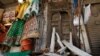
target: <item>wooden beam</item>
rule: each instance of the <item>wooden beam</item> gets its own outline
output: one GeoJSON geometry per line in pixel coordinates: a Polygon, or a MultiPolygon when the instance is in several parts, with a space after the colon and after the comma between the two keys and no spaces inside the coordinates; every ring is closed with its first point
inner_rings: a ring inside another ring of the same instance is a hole
{"type": "Polygon", "coordinates": [[[84,4],[95,4],[100,3],[100,0],[84,0],[84,4]]]}
{"type": "Polygon", "coordinates": [[[88,37],[85,26],[83,22],[83,19],[80,18],[81,27],[83,36],[85,48],[86,48],[86,52],[91,53],[91,51],[89,43],[88,37]]]}
{"type": "Polygon", "coordinates": [[[93,56],[81,50],[75,46],[71,44],[65,40],[62,41],[63,43],[70,51],[79,56],[93,56]]]}

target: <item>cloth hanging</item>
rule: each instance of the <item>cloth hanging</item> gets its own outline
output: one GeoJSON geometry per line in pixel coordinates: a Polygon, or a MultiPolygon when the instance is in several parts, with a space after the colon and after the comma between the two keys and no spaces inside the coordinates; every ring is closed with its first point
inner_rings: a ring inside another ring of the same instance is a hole
{"type": "Polygon", "coordinates": [[[33,11],[35,11],[37,15],[38,13],[37,11],[39,11],[38,8],[39,7],[39,0],[32,0],[32,2],[30,2],[30,0],[28,2],[25,2],[23,4],[19,4],[16,10],[16,13],[17,15],[16,15],[16,19],[18,20],[13,22],[13,24],[12,27],[9,30],[7,35],[7,40],[4,43],[10,46],[12,46],[12,45],[19,45],[20,40],[22,36],[23,30],[24,29],[24,25],[27,20],[28,19],[30,18],[30,16],[33,16],[32,14],[33,14],[33,11]],[[32,8],[35,8],[35,9],[32,8]],[[30,3],[29,2],[30,2],[30,3]],[[35,9],[36,9],[36,10],[35,9]]]}
{"type": "Polygon", "coordinates": [[[35,16],[39,14],[39,0],[30,0],[30,4],[24,13],[24,16],[23,16],[26,21],[27,19],[28,18],[31,16],[34,16],[35,14],[35,16]]]}
{"type": "Polygon", "coordinates": [[[1,44],[4,40],[7,32],[7,30],[5,26],[2,26],[4,25],[0,23],[0,42],[1,44]]]}
{"type": "MultiPolygon", "coordinates": [[[[21,42],[21,50],[23,51],[28,50],[32,50],[33,44],[32,46],[32,42],[28,41],[27,40],[31,38],[38,38],[40,34],[39,31],[38,19],[37,16],[39,12],[39,0],[32,0],[31,4],[30,5],[27,9],[25,13],[24,12],[25,16],[24,14],[24,19],[27,20],[25,24],[24,26],[24,30],[22,36],[22,38],[20,42],[21,42]],[[24,43],[25,42],[27,41],[28,44],[25,43],[25,45],[23,45],[24,43]],[[27,18],[28,18],[29,19],[27,19],[27,18]]],[[[34,41],[34,43],[35,43],[35,42],[34,41]]]]}
{"type": "Polygon", "coordinates": [[[16,19],[23,19],[24,13],[29,5],[31,3],[27,2],[22,3],[24,4],[19,4],[16,9],[16,15],[17,13],[16,19]]]}
{"type": "Polygon", "coordinates": [[[9,53],[5,53],[4,56],[28,56],[33,52],[29,51],[25,51],[21,52],[15,52],[9,53]]]}
{"type": "Polygon", "coordinates": [[[13,43],[17,40],[16,39],[21,37],[23,30],[25,22],[26,21],[18,19],[18,21],[13,22],[13,24],[9,30],[7,35],[6,44],[10,46],[13,45],[18,45],[18,42],[17,44],[13,43]]]}
{"type": "Polygon", "coordinates": [[[88,21],[91,15],[91,7],[90,9],[91,5],[90,3],[88,6],[84,6],[84,23],[86,24],[88,21]]]}
{"type": "Polygon", "coordinates": [[[31,11],[33,15],[35,13],[37,16],[39,13],[39,0],[32,0],[33,4],[32,5],[32,10],[31,11]]]}
{"type": "Polygon", "coordinates": [[[14,21],[12,25],[7,34],[7,38],[4,43],[5,44],[11,46],[15,45],[19,45],[19,43],[23,30],[25,22],[25,20],[23,20],[23,17],[24,13],[29,5],[29,4],[30,3],[25,1],[23,4],[19,4],[16,10],[16,15],[17,13],[16,17],[16,21],[14,21]]]}
{"type": "Polygon", "coordinates": [[[30,17],[30,19],[25,23],[25,26],[24,26],[23,38],[22,39],[25,39],[25,38],[31,38],[32,37],[34,38],[34,37],[39,37],[38,26],[40,26],[38,25],[38,21],[37,21],[38,20],[37,18],[36,15],[38,15],[39,12],[39,0],[32,0],[29,7],[27,8],[26,12],[24,14],[26,15],[24,15],[24,19],[27,20],[26,18],[29,18],[30,17]],[[33,11],[35,12],[33,13],[33,11]],[[34,15],[33,15],[34,14],[34,15]],[[27,37],[26,37],[27,36],[27,37]]]}
{"type": "Polygon", "coordinates": [[[32,38],[36,38],[39,37],[38,24],[37,19],[34,15],[34,17],[30,17],[32,18],[30,19],[26,22],[24,26],[24,30],[22,36],[23,38],[22,39],[32,38]]]}

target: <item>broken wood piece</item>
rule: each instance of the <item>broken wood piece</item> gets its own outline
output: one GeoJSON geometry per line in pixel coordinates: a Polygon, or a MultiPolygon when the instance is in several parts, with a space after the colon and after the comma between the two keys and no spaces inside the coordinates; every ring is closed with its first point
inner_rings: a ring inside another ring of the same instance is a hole
{"type": "Polygon", "coordinates": [[[64,47],[64,46],[61,41],[59,34],[56,32],[57,40],[58,44],[62,47],[64,47]]]}
{"type": "Polygon", "coordinates": [[[60,54],[64,52],[65,52],[66,48],[67,47],[64,47],[63,43],[62,43],[59,35],[56,31],[57,41],[60,46],[62,48],[57,51],[57,52],[61,53],[60,54]]]}
{"type": "Polygon", "coordinates": [[[70,44],[74,45],[73,44],[72,35],[72,32],[70,32],[70,44]]]}
{"type": "Polygon", "coordinates": [[[65,52],[66,48],[67,47],[64,47],[60,49],[56,52],[59,52],[61,54],[65,52]]]}
{"type": "Polygon", "coordinates": [[[51,40],[50,48],[50,52],[54,53],[52,52],[54,52],[55,42],[55,27],[53,27],[51,40]]]}
{"type": "Polygon", "coordinates": [[[54,53],[46,53],[43,55],[54,56],[61,56],[61,55],[54,53]]]}
{"type": "Polygon", "coordinates": [[[73,45],[69,43],[65,40],[62,41],[67,48],[71,51],[77,55],[82,56],[93,56],[81,50],[73,45]]]}

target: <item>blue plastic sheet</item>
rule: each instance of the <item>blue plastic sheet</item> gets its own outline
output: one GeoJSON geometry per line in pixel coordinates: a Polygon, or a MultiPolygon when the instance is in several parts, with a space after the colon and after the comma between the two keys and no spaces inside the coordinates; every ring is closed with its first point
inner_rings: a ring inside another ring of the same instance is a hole
{"type": "Polygon", "coordinates": [[[73,3],[74,7],[75,8],[76,8],[78,4],[78,0],[73,0],[74,5],[73,3]]]}

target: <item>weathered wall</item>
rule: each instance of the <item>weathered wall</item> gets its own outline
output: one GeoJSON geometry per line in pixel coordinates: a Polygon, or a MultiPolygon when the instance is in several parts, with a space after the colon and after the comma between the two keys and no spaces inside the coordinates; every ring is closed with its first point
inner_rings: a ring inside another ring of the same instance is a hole
{"type": "Polygon", "coordinates": [[[96,56],[100,56],[100,4],[95,4],[94,6],[93,4],[91,8],[92,12],[92,16],[91,16],[87,25],[87,29],[89,36],[90,44],[92,52],[93,55],[96,56]]]}

